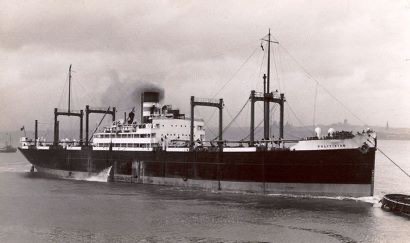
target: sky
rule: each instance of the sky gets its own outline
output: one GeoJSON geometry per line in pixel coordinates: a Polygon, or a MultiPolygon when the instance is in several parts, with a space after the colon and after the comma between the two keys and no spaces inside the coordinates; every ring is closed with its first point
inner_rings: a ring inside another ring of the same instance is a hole
{"type": "MultiPolygon", "coordinates": [[[[163,103],[172,104],[188,115],[190,96],[225,99],[224,119],[225,125],[238,113],[246,102],[252,89],[262,91],[262,76],[266,71],[267,47],[261,48],[261,39],[271,30],[272,38],[280,44],[272,44],[271,88],[286,94],[285,121],[297,125],[327,124],[347,120],[352,124],[376,126],[410,127],[410,0],[386,1],[304,1],[300,0],[290,1],[101,1],[0,1],[0,112],[0,131],[17,130],[22,126],[33,127],[35,118],[39,120],[41,129],[52,128],[53,107],[67,109],[68,67],[72,63],[72,108],[79,110],[89,104],[96,107],[116,106],[122,112],[129,112],[139,101],[138,93],[142,86],[159,87],[165,91],[163,103]]],[[[212,127],[217,125],[217,115],[209,108],[197,108],[196,112],[212,127]]],[[[233,126],[249,126],[249,106],[247,104],[233,126]]],[[[63,123],[78,126],[72,119],[61,118],[63,123]]],[[[262,117],[261,104],[257,104],[258,119],[262,117]]],[[[98,122],[97,115],[92,122],[98,122]]]]}

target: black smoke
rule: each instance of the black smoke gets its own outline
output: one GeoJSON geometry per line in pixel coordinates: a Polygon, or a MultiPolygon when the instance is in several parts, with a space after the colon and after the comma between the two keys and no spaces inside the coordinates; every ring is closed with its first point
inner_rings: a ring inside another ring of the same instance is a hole
{"type": "Polygon", "coordinates": [[[118,119],[123,117],[123,112],[129,112],[133,109],[135,109],[135,113],[138,118],[140,116],[141,96],[142,92],[156,92],[160,93],[160,102],[164,99],[165,91],[163,87],[158,83],[151,81],[141,80],[137,78],[120,78],[120,75],[115,71],[111,71],[107,76],[109,84],[106,90],[102,93],[100,101],[102,107],[116,107],[118,111],[117,115],[118,119]]]}

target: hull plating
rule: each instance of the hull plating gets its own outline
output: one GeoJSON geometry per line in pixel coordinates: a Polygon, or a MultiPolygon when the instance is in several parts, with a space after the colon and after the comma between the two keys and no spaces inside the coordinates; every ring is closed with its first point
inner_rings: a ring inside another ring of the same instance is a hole
{"type": "Polygon", "coordinates": [[[279,193],[329,195],[336,193],[337,195],[360,196],[372,195],[375,148],[370,149],[365,153],[357,149],[351,149],[320,151],[291,151],[287,150],[252,152],[232,152],[228,153],[197,151],[193,152],[176,152],[154,151],[149,152],[99,151],[84,148],[78,151],[59,149],[42,150],[30,149],[21,149],[21,151],[30,162],[37,167],[72,172],[98,173],[112,166],[112,173],[136,178],[138,182],[153,184],[162,184],[208,188],[210,184],[212,189],[215,189],[215,184],[223,190],[258,192],[267,193],[279,193]]]}

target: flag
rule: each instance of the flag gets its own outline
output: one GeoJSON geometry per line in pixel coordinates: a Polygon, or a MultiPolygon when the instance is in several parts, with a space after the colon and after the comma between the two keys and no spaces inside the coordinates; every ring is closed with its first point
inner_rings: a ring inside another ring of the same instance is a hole
{"type": "Polygon", "coordinates": [[[20,129],[21,131],[25,130],[24,126],[23,125],[20,129]]]}

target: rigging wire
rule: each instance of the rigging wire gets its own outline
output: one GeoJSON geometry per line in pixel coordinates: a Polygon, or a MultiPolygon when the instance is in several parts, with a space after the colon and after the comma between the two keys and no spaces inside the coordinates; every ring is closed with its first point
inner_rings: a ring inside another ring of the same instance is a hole
{"type": "Polygon", "coordinates": [[[304,71],[308,78],[313,81],[318,85],[324,89],[335,101],[339,103],[342,107],[363,124],[367,124],[354,113],[340,100],[323,85],[308,72],[307,69],[302,66],[290,53],[281,43],[280,46],[291,58],[297,65],[300,68],[304,71]]]}
{"type": "MultiPolygon", "coordinates": [[[[226,109],[227,113],[230,117],[232,119],[231,121],[237,125],[242,131],[244,129],[238,124],[236,120],[241,113],[243,111],[247,104],[249,100],[247,100],[244,105],[240,110],[235,116],[234,118],[231,113],[230,113],[228,109],[226,109]]],[[[231,124],[232,123],[228,124],[231,125],[231,124]]],[[[227,129],[230,127],[226,128],[227,129]]]]}
{"type": "MultiPolygon", "coordinates": [[[[342,102],[331,92],[323,85],[308,72],[307,69],[302,66],[290,53],[282,44],[280,46],[291,58],[305,73],[309,79],[315,82],[316,84],[314,103],[314,112],[313,125],[315,125],[316,113],[317,92],[319,85],[326,92],[348,112],[363,124],[367,124],[363,120],[354,113],[342,102]]],[[[379,148],[375,146],[378,151],[383,155],[392,163],[403,172],[406,176],[410,178],[410,174],[408,173],[403,169],[395,162],[384,152],[379,148]]],[[[292,109],[288,101],[287,104],[290,110],[298,121],[299,123],[303,124],[292,109]]]]}
{"type": "MultiPolygon", "coordinates": [[[[67,72],[66,77],[64,83],[64,85],[62,91],[60,95],[60,99],[59,99],[57,107],[62,107],[59,105],[61,105],[66,88],[67,86],[68,88],[68,78],[69,74],[67,72]]],[[[52,117],[49,119],[49,123],[45,123],[45,124],[49,124],[49,126],[47,126],[47,128],[45,132],[45,136],[43,137],[47,137],[50,132],[52,128],[51,127],[53,124],[54,117],[52,117]]]]}
{"type": "MultiPolygon", "coordinates": [[[[254,133],[255,135],[262,124],[264,120],[262,119],[257,125],[254,130],[254,133]]],[[[241,139],[241,140],[245,140],[249,138],[250,136],[250,134],[248,134],[248,135],[241,139]]]]}
{"type": "MultiPolygon", "coordinates": [[[[257,125],[254,130],[254,134],[256,134],[261,125],[264,121],[263,117],[260,122],[257,125]]],[[[275,110],[277,106],[272,106],[270,111],[272,114],[275,110]]],[[[244,140],[250,137],[250,136],[249,132],[248,135],[241,139],[242,140],[244,140]]]]}
{"type": "Polygon", "coordinates": [[[410,178],[410,174],[408,173],[395,162],[384,152],[371,141],[369,139],[366,141],[370,142],[373,146],[374,145],[377,150],[383,155],[392,163],[403,172],[406,176],[410,178]]]}
{"type": "Polygon", "coordinates": [[[275,121],[276,122],[274,118],[275,112],[276,114],[276,110],[277,104],[275,103],[273,103],[273,105],[271,109],[270,116],[272,117],[271,122],[269,125],[269,134],[272,134],[273,137],[274,133],[272,132],[274,125],[275,121]]]}
{"type": "Polygon", "coordinates": [[[227,82],[225,82],[221,88],[216,93],[213,97],[214,98],[230,83],[243,67],[250,59],[256,52],[256,51],[259,47],[258,46],[252,51],[251,55],[246,58],[246,59],[234,73],[227,82]]]}
{"type": "Polygon", "coordinates": [[[67,86],[68,88],[68,78],[69,74],[67,73],[64,83],[63,89],[60,95],[60,99],[58,103],[57,107],[61,107],[60,106],[62,102],[63,98],[66,88],[67,86]]]}
{"type": "MultiPolygon", "coordinates": [[[[217,91],[213,97],[213,99],[230,83],[244,66],[251,58],[256,52],[256,51],[259,47],[257,46],[252,52],[245,60],[228,80],[228,81],[223,84],[221,88],[217,91]]],[[[214,110],[211,115],[207,120],[206,118],[206,123],[207,123],[212,119],[216,112],[216,110],[214,110]]]]}
{"type": "Polygon", "coordinates": [[[315,90],[314,100],[313,115],[313,127],[315,130],[316,122],[316,115],[317,99],[318,90],[318,86],[316,83],[315,90]]]}
{"type": "Polygon", "coordinates": [[[286,103],[289,109],[299,123],[300,125],[305,126],[298,117],[294,111],[291,107],[289,103],[287,101],[286,103]]]}
{"type": "MultiPolygon", "coordinates": [[[[212,137],[217,135],[216,134],[207,124],[210,124],[208,123],[204,123],[204,128],[212,134],[212,137]]],[[[199,110],[195,111],[198,113],[199,117],[202,117],[200,112],[199,110]]],[[[216,111],[216,109],[213,110],[216,111]]]]}
{"type": "Polygon", "coordinates": [[[262,69],[266,55],[266,53],[267,52],[263,51],[263,54],[259,69],[258,74],[255,81],[255,91],[257,88],[257,84],[259,83],[258,80],[261,76],[262,69]]]}
{"type": "MultiPolygon", "coordinates": [[[[235,116],[236,117],[232,117],[232,115],[230,114],[228,110],[227,111],[228,115],[231,116],[231,122],[226,125],[224,129],[223,127],[222,134],[224,134],[225,133],[227,129],[229,129],[231,125],[235,122],[238,127],[240,127],[242,131],[244,129],[236,123],[236,120],[241,113],[244,109],[248,103],[249,101],[249,99],[247,99],[247,100],[240,110],[235,116]]],[[[215,140],[219,137],[218,136],[213,139],[214,140],[215,140]]]]}
{"type": "Polygon", "coordinates": [[[278,89],[280,92],[281,88],[279,76],[277,65],[276,60],[274,53],[274,48],[272,48],[272,53],[274,65],[275,70],[275,74],[276,80],[278,84],[278,89]]]}
{"type": "Polygon", "coordinates": [[[396,163],[386,154],[379,148],[376,149],[387,158],[391,162],[398,168],[408,177],[410,178],[410,174],[409,174],[396,163]]]}
{"type": "Polygon", "coordinates": [[[213,109],[213,111],[211,115],[207,120],[205,123],[208,124],[209,124],[209,123],[213,117],[216,113],[217,110],[215,109],[213,109]]]}
{"type": "Polygon", "coordinates": [[[109,111],[111,107],[108,107],[108,108],[101,119],[97,126],[91,135],[88,142],[92,142],[91,141],[93,137],[93,136],[101,124],[108,113],[108,111],[109,111]]]}

